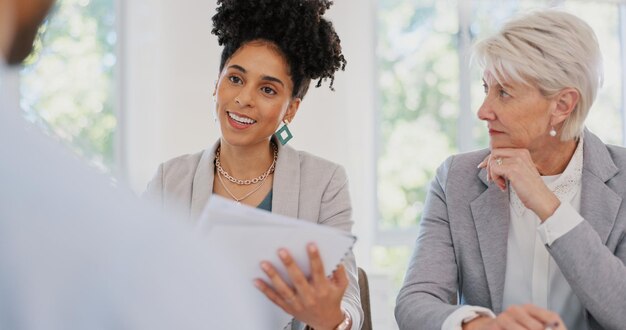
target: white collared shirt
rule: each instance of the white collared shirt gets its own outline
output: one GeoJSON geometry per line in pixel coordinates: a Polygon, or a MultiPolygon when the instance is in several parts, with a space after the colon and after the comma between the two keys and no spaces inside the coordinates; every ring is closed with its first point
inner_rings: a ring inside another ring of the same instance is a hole
{"type": "MultiPolygon", "coordinates": [[[[546,248],[559,238],[584,221],[580,214],[581,186],[583,162],[583,138],[581,137],[573,156],[564,172],[559,175],[542,177],[543,181],[559,199],[561,204],[554,213],[542,224],[536,214],[525,207],[513,189],[509,189],[510,195],[510,223],[508,237],[506,271],[503,298],[503,310],[510,306],[529,303],[556,312],[570,330],[587,329],[584,312],[584,308],[546,248]]],[[[443,330],[462,329],[462,324],[480,315],[496,316],[493,312],[485,308],[474,306],[463,306],[448,317],[442,326],[443,330]]]]}

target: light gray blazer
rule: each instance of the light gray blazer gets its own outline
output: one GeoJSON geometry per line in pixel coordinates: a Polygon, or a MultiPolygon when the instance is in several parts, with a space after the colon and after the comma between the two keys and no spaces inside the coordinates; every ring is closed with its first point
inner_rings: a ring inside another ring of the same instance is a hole
{"type": "MultiPolygon", "coordinates": [[[[347,177],[343,167],[305,152],[297,151],[291,147],[278,145],[279,149],[273,184],[272,212],[336,228],[350,232],[353,224],[347,177]]],[[[187,211],[191,221],[197,220],[207,203],[213,189],[215,150],[219,144],[219,140],[213,147],[195,154],[177,157],[160,165],[156,174],[149,184],[145,194],[150,198],[157,201],[166,209],[177,209],[181,207],[187,211]]],[[[349,279],[349,285],[345,293],[342,304],[353,317],[353,329],[359,329],[362,318],[357,269],[353,253],[350,251],[343,260],[349,279]]],[[[298,322],[294,322],[294,328],[303,327],[298,322]]]]}
{"type": "MultiPolygon", "coordinates": [[[[477,169],[477,165],[485,158],[489,149],[452,156],[443,163],[433,181],[427,198],[414,253],[409,265],[404,284],[398,296],[395,314],[400,329],[439,329],[446,318],[460,306],[452,305],[458,300],[462,304],[488,307],[497,314],[501,312],[505,277],[507,244],[510,217],[508,192],[501,192],[496,185],[487,183],[485,169],[477,169]]],[[[589,131],[585,131],[582,180],[581,213],[584,221],[547,248],[585,309],[589,327],[593,329],[626,329],[626,204],[622,202],[626,192],[626,149],[605,144],[589,131]]]]}

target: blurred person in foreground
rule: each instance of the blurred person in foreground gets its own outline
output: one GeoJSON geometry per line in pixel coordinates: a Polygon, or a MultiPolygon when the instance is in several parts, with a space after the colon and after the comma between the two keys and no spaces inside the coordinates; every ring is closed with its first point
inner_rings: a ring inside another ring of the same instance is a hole
{"type": "MultiPolygon", "coordinates": [[[[195,154],[177,157],[162,164],[147,188],[146,195],[160,202],[165,209],[175,205],[184,205],[191,221],[196,221],[213,193],[249,206],[350,232],[353,224],[347,177],[342,166],[285,145],[290,137],[287,125],[292,122],[313,80],[317,80],[317,87],[327,78],[332,88],[335,72],[346,66],[339,38],[331,22],[323,16],[333,3],[327,0],[220,0],[213,21],[213,32],[223,47],[214,93],[215,117],[221,132],[220,138],[213,146],[195,154]]],[[[278,254],[286,269],[293,286],[288,285],[270,262],[260,262],[270,281],[258,280],[254,283],[272,302],[294,318],[291,329],[300,329],[307,325],[317,330],[330,329],[359,329],[362,321],[357,269],[353,253],[349,251],[330,277],[325,276],[321,254],[312,242],[307,248],[312,274],[307,278],[286,249],[281,249],[278,254]]]]}
{"type": "MultiPolygon", "coordinates": [[[[136,198],[129,189],[112,187],[108,178],[85,165],[62,146],[49,139],[21,118],[19,109],[8,101],[17,99],[5,78],[10,66],[15,69],[30,52],[38,28],[54,1],[48,0],[0,0],[0,127],[0,329],[206,329],[211,321],[206,312],[211,307],[210,298],[217,293],[208,291],[206,283],[212,273],[205,264],[207,254],[203,251],[201,239],[179,222],[164,217],[136,198]]],[[[237,321],[244,328],[254,327],[243,319],[237,321]]]]}
{"type": "Polygon", "coordinates": [[[428,194],[414,253],[402,288],[397,298],[396,319],[401,329],[621,329],[626,325],[626,204],[622,201],[626,194],[626,149],[607,145],[583,126],[602,80],[601,55],[595,35],[590,27],[576,16],[558,10],[542,10],[511,20],[496,34],[477,44],[474,54],[484,69],[483,82],[486,95],[477,117],[486,122],[490,137],[490,148],[449,157],[439,169],[428,194]]]}

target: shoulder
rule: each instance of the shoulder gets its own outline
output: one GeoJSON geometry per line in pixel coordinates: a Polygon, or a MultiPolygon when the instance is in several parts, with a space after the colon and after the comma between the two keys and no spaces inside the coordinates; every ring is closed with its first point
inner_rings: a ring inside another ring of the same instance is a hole
{"type": "Polygon", "coordinates": [[[192,154],[187,154],[176,157],[169,160],[165,162],[161,165],[163,170],[163,175],[174,175],[182,173],[188,173],[196,170],[201,159],[203,154],[207,151],[202,151],[192,154]]]}
{"type": "Polygon", "coordinates": [[[156,174],[153,178],[149,186],[155,185],[167,191],[179,189],[186,187],[191,187],[192,184],[197,171],[204,158],[203,157],[207,152],[206,150],[197,153],[178,156],[165,162],[160,165],[156,174]]]}
{"type": "MultiPolygon", "coordinates": [[[[283,146],[280,151],[274,179],[274,185],[277,193],[287,191],[294,193],[298,192],[300,202],[310,206],[312,210],[319,211],[319,206],[325,198],[331,198],[339,194],[347,194],[349,187],[348,180],[346,172],[342,166],[338,164],[304,151],[299,151],[287,146],[283,146]]],[[[307,217],[316,220],[318,215],[312,214],[307,217]]]]}
{"type": "Polygon", "coordinates": [[[202,163],[204,151],[193,154],[189,154],[176,157],[165,162],[160,165],[156,173],[148,184],[143,196],[159,203],[166,208],[171,208],[172,204],[177,209],[181,209],[179,205],[188,205],[191,199],[194,182],[198,169],[202,163]]]}
{"type": "Polygon", "coordinates": [[[345,171],[343,166],[318,156],[309,153],[304,151],[298,151],[301,161],[301,168],[306,170],[309,169],[314,169],[325,174],[339,174],[345,176],[345,171]]]}
{"type": "Polygon", "coordinates": [[[340,165],[321,157],[317,156],[305,151],[301,151],[285,145],[282,150],[289,155],[289,159],[293,161],[297,160],[300,171],[302,177],[308,177],[320,179],[325,178],[338,177],[345,180],[346,176],[345,169],[340,165]]]}
{"type": "Polygon", "coordinates": [[[609,185],[621,195],[626,197],[626,148],[620,146],[610,145],[606,145],[607,150],[614,164],[617,169],[617,172],[614,177],[611,178],[609,185]]]}
{"type": "Polygon", "coordinates": [[[607,144],[606,146],[612,159],[615,164],[620,170],[625,168],[626,166],[626,148],[620,146],[612,145],[607,144]]]}
{"type": "Polygon", "coordinates": [[[626,185],[624,184],[626,175],[626,149],[623,147],[607,144],[600,140],[597,136],[586,130],[584,135],[583,160],[583,172],[594,176],[606,183],[614,189],[617,189],[621,194],[626,193],[626,185]]]}

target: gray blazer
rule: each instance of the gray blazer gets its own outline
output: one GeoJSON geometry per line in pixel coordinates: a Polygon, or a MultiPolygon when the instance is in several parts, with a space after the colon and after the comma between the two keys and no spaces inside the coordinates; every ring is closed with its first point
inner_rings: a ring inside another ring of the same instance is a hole
{"type": "MultiPolygon", "coordinates": [[[[330,226],[350,232],[353,224],[347,177],[343,167],[305,152],[297,151],[291,147],[279,145],[279,149],[273,184],[272,212],[316,223],[330,226]]],[[[214,174],[214,159],[219,140],[213,147],[195,154],[177,157],[160,165],[156,174],[149,184],[145,194],[150,198],[156,200],[166,209],[182,209],[187,211],[191,222],[198,218],[212,193],[214,174]]],[[[362,316],[358,283],[358,274],[354,256],[351,250],[343,260],[349,279],[349,284],[343,299],[342,306],[348,310],[353,318],[353,329],[359,329],[362,316]]],[[[294,322],[293,328],[302,328],[301,324],[294,322]]]]}
{"type": "MultiPolygon", "coordinates": [[[[451,157],[443,163],[433,181],[427,198],[414,253],[409,265],[404,284],[398,296],[395,314],[400,329],[439,329],[446,318],[459,307],[453,304],[458,300],[462,304],[488,307],[497,314],[501,312],[505,277],[507,242],[510,217],[508,193],[500,191],[496,185],[487,183],[485,169],[477,169],[477,165],[485,158],[490,150],[481,150],[451,157]]],[[[621,202],[626,194],[626,148],[606,145],[594,135],[586,130],[583,157],[581,212],[584,221],[547,248],[585,309],[589,327],[593,329],[624,329],[626,323],[626,204],[621,202]]]]}

